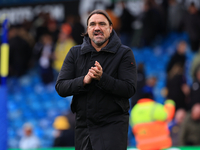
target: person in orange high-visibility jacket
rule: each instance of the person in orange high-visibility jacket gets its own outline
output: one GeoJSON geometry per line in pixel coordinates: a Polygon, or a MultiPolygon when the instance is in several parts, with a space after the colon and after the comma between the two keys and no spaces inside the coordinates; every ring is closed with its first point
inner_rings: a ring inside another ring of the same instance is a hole
{"type": "Polygon", "coordinates": [[[139,150],[158,150],[168,148],[172,146],[172,142],[170,136],[170,131],[169,131],[167,123],[171,121],[173,119],[175,111],[175,104],[173,100],[166,100],[164,105],[160,104],[149,98],[143,98],[138,101],[136,105],[132,108],[130,116],[130,124],[132,128],[132,131],[135,136],[136,141],[137,145],[136,145],[139,150]]]}

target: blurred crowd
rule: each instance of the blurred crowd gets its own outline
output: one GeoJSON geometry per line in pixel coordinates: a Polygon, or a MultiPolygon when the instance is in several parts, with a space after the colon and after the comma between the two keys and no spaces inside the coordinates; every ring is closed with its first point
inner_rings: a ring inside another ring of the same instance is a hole
{"type": "MultiPolygon", "coordinates": [[[[23,24],[11,25],[10,27],[8,36],[10,48],[10,76],[20,76],[24,74],[26,70],[38,64],[40,67],[41,76],[50,75],[43,80],[46,83],[53,81],[52,67],[59,72],[63,60],[69,49],[74,45],[82,43],[82,39],[81,34],[85,32],[85,26],[80,21],[80,16],[70,15],[65,17],[64,21],[59,22],[52,18],[50,14],[42,12],[31,21],[24,20],[23,24]]],[[[200,30],[200,24],[199,9],[192,0],[190,4],[187,8],[182,1],[182,4],[176,0],[163,0],[162,4],[157,4],[155,0],[145,0],[142,12],[138,15],[133,15],[127,7],[126,2],[118,2],[123,9],[121,14],[117,15],[114,10],[114,3],[106,7],[106,10],[113,22],[113,27],[118,34],[123,44],[133,47],[139,47],[154,46],[170,32],[186,32],[189,37],[189,45],[192,51],[197,52],[199,48],[200,30]]]]}
{"type": "Polygon", "coordinates": [[[71,47],[77,44],[82,44],[82,37],[80,36],[85,30],[83,26],[79,21],[79,18],[76,16],[67,16],[63,22],[58,22],[50,17],[49,13],[41,13],[31,22],[25,21],[21,24],[11,25],[9,31],[8,36],[10,48],[9,76],[15,76],[19,77],[25,74],[28,70],[32,68],[37,67],[39,73],[43,82],[43,83],[47,84],[53,82],[57,74],[61,68],[62,64],[67,53],[71,47]]]}
{"type": "MultiPolygon", "coordinates": [[[[176,47],[167,64],[165,73],[166,73],[165,87],[162,90],[162,94],[166,101],[172,99],[175,103],[175,114],[173,120],[168,125],[173,144],[173,146],[185,146],[200,145],[200,129],[199,131],[200,123],[200,73],[199,52],[196,52],[191,63],[190,73],[189,74],[192,78],[192,82],[190,85],[186,76],[186,66],[187,58],[186,53],[188,45],[185,41],[179,41],[176,47]]],[[[138,63],[138,71],[137,90],[136,94],[131,98],[131,107],[134,107],[139,99],[143,98],[145,94],[149,94],[151,98],[155,100],[154,88],[155,88],[157,81],[157,76],[152,75],[150,76],[146,76],[145,71],[145,67],[143,63],[138,63]]]]}
{"type": "MultiPolygon", "coordinates": [[[[177,45],[166,67],[166,87],[163,91],[163,96],[167,99],[171,99],[175,101],[176,105],[176,111],[174,119],[169,126],[173,143],[173,146],[192,145],[200,145],[200,50],[199,46],[200,42],[200,16],[199,9],[195,1],[188,1],[169,0],[165,0],[161,3],[158,3],[154,0],[144,0],[144,4],[142,12],[137,16],[132,14],[127,7],[126,2],[119,2],[123,10],[120,16],[114,13],[114,4],[107,6],[106,10],[113,22],[113,27],[119,36],[123,44],[127,45],[132,48],[136,47],[140,48],[145,47],[153,47],[160,42],[171,32],[186,32],[190,41],[180,41],[177,45]],[[194,53],[194,58],[191,65],[190,74],[192,78],[192,85],[188,84],[186,76],[186,64],[187,60],[186,53],[188,49],[194,53]]],[[[72,46],[83,43],[81,34],[86,31],[85,27],[80,21],[80,16],[68,15],[62,22],[58,22],[50,17],[49,13],[41,13],[31,21],[24,20],[23,24],[11,25],[9,29],[8,38],[10,47],[9,78],[14,77],[20,77],[27,73],[28,70],[33,69],[37,70],[42,82],[46,85],[55,82],[56,79],[66,55],[72,46]]],[[[138,64],[138,83],[137,92],[135,96],[131,98],[131,107],[133,107],[144,92],[148,92],[154,97],[153,90],[157,82],[156,76],[146,76],[145,71],[145,67],[142,63],[138,64]]],[[[63,138],[71,140],[66,135],[73,136],[70,128],[74,127],[72,118],[68,116],[64,116],[55,120],[54,127],[58,131],[55,135],[54,147],[65,146],[74,146],[73,141],[63,144],[63,138]],[[55,122],[64,122],[65,127],[55,122]]],[[[34,146],[40,146],[37,138],[34,136],[28,139],[22,138],[20,145],[21,149],[26,146],[26,141],[32,140],[34,146]]],[[[29,123],[24,125],[25,136],[32,135],[32,127],[29,123]]]]}

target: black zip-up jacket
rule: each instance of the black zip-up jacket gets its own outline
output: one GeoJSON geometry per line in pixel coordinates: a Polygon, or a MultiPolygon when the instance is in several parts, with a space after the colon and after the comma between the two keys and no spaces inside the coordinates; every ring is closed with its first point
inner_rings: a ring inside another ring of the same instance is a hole
{"type": "Polygon", "coordinates": [[[72,103],[71,106],[72,112],[76,113],[75,145],[76,150],[84,150],[85,143],[88,137],[90,140],[94,150],[127,150],[127,138],[129,118],[129,98],[133,96],[136,91],[136,80],[137,82],[136,64],[132,50],[128,47],[121,44],[120,40],[114,30],[113,30],[108,44],[98,52],[94,48],[91,44],[88,36],[84,36],[83,44],[72,47],[65,59],[56,83],[56,89],[59,95],[63,97],[73,95],[72,103]],[[89,84],[83,87],[83,80],[89,69],[94,65],[95,61],[99,62],[103,69],[103,73],[100,81],[94,80],[89,84]]]}

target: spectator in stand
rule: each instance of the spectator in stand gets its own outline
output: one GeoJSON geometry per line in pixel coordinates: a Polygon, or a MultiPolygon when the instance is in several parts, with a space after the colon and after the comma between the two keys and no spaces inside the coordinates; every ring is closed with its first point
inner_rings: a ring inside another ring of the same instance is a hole
{"type": "Polygon", "coordinates": [[[191,70],[191,75],[194,81],[195,78],[195,74],[197,69],[200,65],[200,47],[197,53],[196,52],[192,61],[191,70]]]}
{"type": "Polygon", "coordinates": [[[152,97],[152,99],[155,99],[154,92],[155,91],[153,91],[155,86],[157,82],[157,78],[154,76],[150,76],[146,78],[145,85],[142,89],[142,93],[149,93],[152,97]]]}
{"type": "Polygon", "coordinates": [[[24,135],[21,139],[19,143],[19,148],[22,149],[27,149],[25,150],[29,149],[33,149],[40,148],[40,141],[38,137],[34,135],[33,130],[33,126],[29,123],[25,123],[23,126],[24,135]]]}
{"type": "Polygon", "coordinates": [[[195,103],[200,103],[200,65],[199,65],[196,70],[195,73],[195,79],[194,77],[193,82],[191,88],[190,99],[191,97],[190,102],[190,106],[192,109],[193,105],[197,104],[195,103]]]}
{"type": "Polygon", "coordinates": [[[33,31],[32,32],[34,33],[35,41],[38,42],[43,34],[46,34],[48,31],[48,26],[47,28],[48,23],[49,15],[48,13],[44,13],[42,12],[38,14],[38,17],[37,15],[33,22],[32,29],[33,31]]]}
{"type": "Polygon", "coordinates": [[[175,114],[174,120],[172,122],[171,121],[169,126],[170,130],[170,135],[172,139],[172,146],[176,147],[180,146],[179,139],[180,139],[181,127],[182,124],[185,118],[187,112],[185,111],[187,110],[182,109],[178,109],[175,114]]]}
{"type": "Polygon", "coordinates": [[[75,46],[76,44],[72,37],[71,36],[72,29],[70,25],[71,24],[65,23],[63,24],[62,24],[60,33],[59,34],[58,40],[55,46],[55,49],[54,54],[55,58],[53,64],[53,68],[58,72],[59,72],[61,68],[66,55],[67,55],[67,54],[71,47],[75,46]]]}
{"type": "Polygon", "coordinates": [[[195,2],[191,2],[191,3],[186,14],[184,14],[180,24],[180,29],[181,31],[185,31],[188,34],[190,42],[191,48],[192,51],[196,52],[198,50],[200,42],[199,40],[200,38],[200,17],[199,12],[197,8],[194,3],[195,2]]]}
{"type": "Polygon", "coordinates": [[[10,50],[9,61],[9,76],[16,76],[18,77],[24,75],[29,68],[30,60],[30,59],[32,55],[32,51],[31,47],[23,35],[19,33],[21,27],[17,26],[12,26],[10,29],[8,34],[10,50]]]}
{"type": "Polygon", "coordinates": [[[38,62],[40,76],[44,84],[48,84],[54,81],[54,75],[52,65],[52,63],[54,59],[53,52],[54,52],[54,48],[53,39],[51,35],[47,33],[47,34],[42,35],[41,38],[40,42],[36,43],[34,49],[34,56],[36,60],[36,62],[38,62]]]}
{"type": "Polygon", "coordinates": [[[85,32],[85,28],[84,27],[81,23],[80,20],[80,16],[74,16],[74,22],[72,28],[72,37],[74,40],[76,44],[82,44],[83,40],[83,37],[81,36],[83,32],[84,33],[85,32]]]}
{"type": "Polygon", "coordinates": [[[189,112],[185,118],[183,123],[182,124],[180,135],[180,145],[183,146],[195,146],[200,145],[200,103],[197,103],[192,107],[191,112],[189,112]]]}
{"type": "Polygon", "coordinates": [[[31,34],[30,30],[30,27],[28,27],[32,25],[28,25],[32,23],[30,22],[28,22],[24,21],[20,27],[19,29],[18,27],[18,32],[19,36],[23,38],[29,45],[31,48],[31,50],[34,46],[35,42],[34,36],[31,34]]]}
{"type": "Polygon", "coordinates": [[[52,19],[51,20],[50,16],[47,22],[47,25],[48,33],[51,35],[53,42],[54,45],[58,39],[59,30],[58,27],[56,20],[52,19]]]}
{"type": "Polygon", "coordinates": [[[80,21],[80,17],[75,15],[68,15],[66,18],[65,24],[66,23],[68,23],[72,28],[71,35],[75,42],[75,43],[79,45],[80,43],[81,45],[83,41],[83,37],[81,35],[85,32],[85,28],[84,27],[81,23],[80,21]]]}
{"type": "Polygon", "coordinates": [[[121,40],[122,44],[124,44],[130,47],[131,47],[131,43],[134,30],[133,29],[132,25],[135,20],[135,18],[129,11],[126,6],[125,1],[124,3],[122,0],[121,5],[123,9],[122,15],[120,17],[120,23],[121,25],[119,31],[119,36],[121,40]]]}
{"type": "Polygon", "coordinates": [[[179,64],[175,64],[169,72],[167,76],[166,85],[167,91],[167,99],[173,99],[175,101],[176,105],[176,111],[181,108],[187,110],[188,108],[188,98],[190,90],[190,89],[186,82],[186,78],[184,74],[184,70],[183,66],[179,64]]]}
{"type": "Polygon", "coordinates": [[[113,9],[114,9],[114,3],[111,4],[111,5],[106,8],[106,10],[105,10],[110,17],[113,23],[113,28],[116,32],[119,36],[119,31],[121,27],[121,22],[120,17],[116,15],[113,9]]]}
{"type": "Polygon", "coordinates": [[[181,5],[178,1],[177,3],[177,0],[169,0],[168,3],[167,19],[167,27],[169,32],[172,31],[178,31],[181,20],[183,16],[184,10],[182,4],[181,5]]]}
{"type": "Polygon", "coordinates": [[[55,138],[53,143],[53,147],[74,147],[75,145],[74,141],[75,135],[74,131],[75,127],[75,116],[71,111],[65,116],[60,116],[56,117],[55,121],[54,121],[53,125],[56,130],[55,138]]]}
{"type": "Polygon", "coordinates": [[[159,4],[162,10],[162,17],[163,23],[164,27],[163,25],[164,33],[167,34],[168,32],[167,28],[168,22],[167,24],[168,19],[168,15],[169,3],[170,0],[161,0],[163,1],[159,4]]]}
{"type": "Polygon", "coordinates": [[[186,49],[187,45],[185,41],[181,41],[177,44],[175,53],[171,56],[170,60],[167,66],[167,73],[169,73],[175,64],[178,64],[182,66],[183,67],[185,67],[186,57],[186,49]]]}
{"type": "Polygon", "coordinates": [[[144,4],[144,12],[142,14],[142,22],[143,26],[142,31],[142,46],[152,46],[152,42],[155,40],[156,36],[162,33],[163,27],[163,23],[160,12],[155,4],[155,2],[150,0],[146,0],[144,4]]]}
{"type": "Polygon", "coordinates": [[[132,97],[131,98],[131,108],[136,104],[139,99],[141,99],[141,98],[143,94],[142,92],[143,92],[142,90],[146,83],[145,84],[146,80],[146,77],[144,68],[144,64],[143,63],[139,63],[137,69],[137,90],[134,96],[132,97]]]}

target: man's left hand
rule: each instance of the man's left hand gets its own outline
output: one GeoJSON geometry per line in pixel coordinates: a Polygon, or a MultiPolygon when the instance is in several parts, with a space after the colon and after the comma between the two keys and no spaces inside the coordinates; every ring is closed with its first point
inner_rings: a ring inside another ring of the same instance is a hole
{"type": "Polygon", "coordinates": [[[103,73],[103,70],[101,66],[98,61],[95,61],[95,67],[91,67],[91,69],[89,71],[93,74],[92,78],[98,80],[100,80],[103,73]]]}

